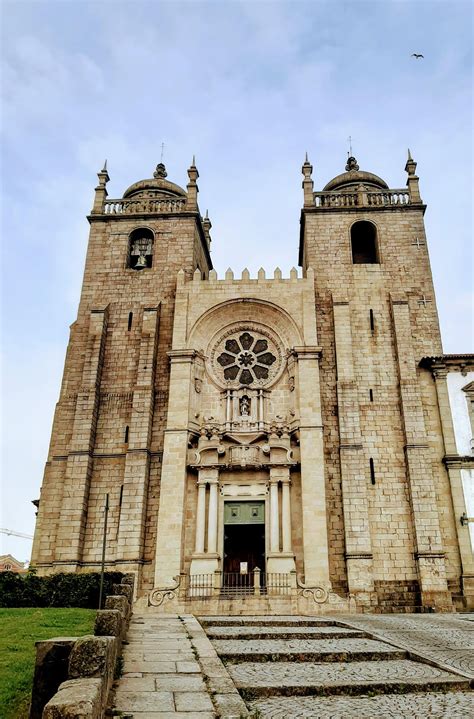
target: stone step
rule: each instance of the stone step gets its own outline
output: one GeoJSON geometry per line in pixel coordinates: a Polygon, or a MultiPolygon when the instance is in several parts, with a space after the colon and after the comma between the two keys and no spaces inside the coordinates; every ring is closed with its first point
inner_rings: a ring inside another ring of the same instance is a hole
{"type": "Polygon", "coordinates": [[[403,660],[389,660],[329,663],[293,662],[246,662],[228,665],[228,670],[245,701],[252,701],[258,698],[279,695],[291,697],[310,695],[355,695],[371,693],[386,694],[427,691],[469,690],[469,680],[429,665],[405,659],[403,660]]]}
{"type": "Polygon", "coordinates": [[[388,694],[373,696],[342,696],[320,697],[311,696],[297,697],[270,697],[251,702],[249,708],[262,719],[334,719],[347,719],[352,716],[361,719],[395,719],[413,719],[413,717],[427,717],[431,719],[466,718],[474,715],[474,692],[431,692],[427,694],[388,694]]]}
{"type": "Polygon", "coordinates": [[[369,636],[365,631],[328,626],[269,626],[259,628],[255,626],[221,626],[211,625],[206,628],[206,632],[211,640],[228,639],[234,638],[239,639],[249,638],[254,640],[259,639],[308,639],[353,637],[357,637],[361,638],[369,636]]]}
{"type": "Polygon", "coordinates": [[[307,662],[349,662],[362,661],[397,660],[406,658],[406,652],[376,640],[353,638],[319,639],[304,639],[294,638],[290,640],[279,639],[263,640],[248,639],[214,640],[213,645],[221,659],[234,662],[241,661],[266,662],[284,661],[307,662]]]}
{"type": "Polygon", "coordinates": [[[204,627],[213,626],[287,626],[322,627],[341,627],[346,628],[344,623],[329,619],[320,619],[316,617],[288,616],[252,616],[231,616],[227,617],[223,616],[204,616],[198,617],[199,621],[204,627]]]}

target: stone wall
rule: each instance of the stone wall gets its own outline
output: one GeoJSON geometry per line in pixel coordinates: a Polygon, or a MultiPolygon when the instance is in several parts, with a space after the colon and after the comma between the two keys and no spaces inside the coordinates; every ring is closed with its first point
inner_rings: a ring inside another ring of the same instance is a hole
{"type": "Polygon", "coordinates": [[[105,598],[105,609],[98,610],[96,615],[93,636],[85,636],[78,638],[57,638],[36,642],[36,659],[29,719],[71,719],[82,717],[90,719],[101,719],[104,715],[118,660],[121,654],[122,641],[125,636],[130,619],[134,584],[134,575],[128,575],[122,579],[122,584],[113,586],[114,594],[105,598]]]}

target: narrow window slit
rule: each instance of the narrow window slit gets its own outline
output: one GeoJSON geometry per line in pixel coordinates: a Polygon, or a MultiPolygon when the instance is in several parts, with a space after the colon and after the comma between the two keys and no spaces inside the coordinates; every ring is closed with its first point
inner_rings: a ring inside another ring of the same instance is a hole
{"type": "Polygon", "coordinates": [[[370,458],[369,461],[370,466],[370,470],[371,484],[374,485],[375,485],[375,476],[374,463],[373,458],[370,458]]]}
{"type": "Polygon", "coordinates": [[[369,394],[370,402],[373,402],[373,390],[371,389],[369,389],[369,394]]]}
{"type": "Polygon", "coordinates": [[[133,312],[130,312],[128,316],[128,331],[131,331],[133,319],[133,312]]]}
{"type": "Polygon", "coordinates": [[[129,428],[128,424],[125,428],[124,438],[124,442],[127,443],[128,443],[129,439],[129,428]]]}
{"type": "Polygon", "coordinates": [[[371,308],[369,312],[370,320],[370,327],[372,334],[374,334],[375,328],[374,318],[374,314],[372,309],[371,308]]]}

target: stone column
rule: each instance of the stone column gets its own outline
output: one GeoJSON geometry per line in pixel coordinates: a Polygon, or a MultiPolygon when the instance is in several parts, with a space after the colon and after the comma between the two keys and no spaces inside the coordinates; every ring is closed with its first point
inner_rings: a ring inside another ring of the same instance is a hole
{"type": "Polygon", "coordinates": [[[278,478],[274,478],[270,475],[270,550],[272,553],[276,553],[280,551],[279,542],[279,508],[278,485],[278,478]]]}
{"type": "Polygon", "coordinates": [[[208,518],[208,535],[207,550],[209,554],[217,554],[217,532],[218,498],[218,475],[217,477],[218,470],[215,470],[216,476],[211,479],[209,483],[210,485],[209,499],[208,518]]]}
{"type": "Polygon", "coordinates": [[[202,480],[198,480],[198,497],[197,506],[196,529],[196,535],[195,552],[198,554],[204,554],[205,529],[205,516],[206,494],[206,490],[207,482],[202,480]]]}
{"type": "MultiPolygon", "coordinates": [[[[322,586],[326,589],[330,587],[324,464],[323,437],[319,376],[319,359],[321,355],[321,348],[314,346],[294,347],[294,354],[296,361],[296,387],[300,417],[301,494],[304,565],[305,585],[310,586],[322,586]]],[[[316,325],[312,315],[312,326],[316,325]]]]}
{"type": "Polygon", "coordinates": [[[190,575],[200,575],[212,573],[219,569],[218,538],[218,489],[219,471],[217,467],[204,467],[199,469],[196,528],[196,540],[195,551],[191,559],[190,570],[190,575]],[[209,484],[209,495],[207,525],[207,547],[205,547],[206,503],[206,488],[209,484]]]}
{"type": "MultiPolygon", "coordinates": [[[[295,570],[295,564],[294,555],[291,550],[291,519],[290,514],[289,477],[290,467],[274,465],[270,469],[270,551],[267,557],[267,573],[289,573],[295,570]],[[280,548],[280,523],[279,500],[279,485],[280,481],[282,485],[281,539],[282,543],[280,548]]],[[[271,456],[272,460],[277,462],[282,456],[282,444],[289,446],[289,437],[270,437],[271,456]]],[[[283,455],[287,456],[284,448],[283,455]]]]}
{"type": "Polygon", "coordinates": [[[185,500],[187,473],[188,420],[193,371],[193,362],[196,352],[188,349],[179,350],[175,349],[168,353],[171,362],[167,424],[164,435],[163,462],[161,477],[160,498],[158,517],[155,562],[155,588],[164,588],[173,586],[175,577],[181,572],[183,526],[185,521],[185,500]]]}
{"type": "MultiPolygon", "coordinates": [[[[88,351],[84,364],[81,389],[78,393],[73,428],[64,481],[60,521],[56,541],[56,562],[73,571],[81,560],[85,535],[90,483],[92,475],[93,459],[98,413],[101,377],[105,348],[108,314],[108,308],[91,310],[89,325],[88,351]]],[[[39,520],[42,513],[40,503],[39,520]]]]}
{"type": "Polygon", "coordinates": [[[347,575],[349,592],[357,595],[358,602],[368,605],[375,603],[373,569],[373,559],[368,508],[367,481],[369,462],[363,450],[357,390],[354,371],[354,363],[349,302],[344,298],[333,297],[334,329],[335,333],[340,454],[341,477],[343,504],[347,575]]]}
{"type": "Polygon", "coordinates": [[[291,531],[291,515],[290,492],[290,481],[289,477],[282,480],[282,551],[289,554],[292,550],[291,531]]]}
{"type": "Polygon", "coordinates": [[[143,560],[147,497],[148,489],[150,448],[154,403],[154,385],[159,319],[158,308],[145,308],[143,314],[139,359],[136,384],[134,389],[130,427],[130,436],[125,462],[124,479],[116,555],[117,569],[126,571],[131,569],[143,560]]]}
{"type": "Polygon", "coordinates": [[[474,556],[472,551],[468,525],[463,526],[460,521],[460,517],[467,512],[461,474],[462,462],[459,458],[456,444],[447,384],[447,369],[441,362],[432,366],[432,370],[436,389],[446,455],[445,462],[450,484],[454,515],[462,568],[462,585],[464,596],[469,597],[471,605],[474,600],[474,556]]]}
{"type": "Polygon", "coordinates": [[[400,387],[400,396],[405,438],[405,448],[408,486],[412,510],[416,549],[415,553],[423,605],[435,606],[441,609],[452,607],[452,600],[447,585],[445,561],[436,495],[431,466],[432,456],[427,439],[427,435],[412,343],[412,328],[410,319],[408,302],[405,295],[397,296],[391,294],[391,303],[400,387]]]}

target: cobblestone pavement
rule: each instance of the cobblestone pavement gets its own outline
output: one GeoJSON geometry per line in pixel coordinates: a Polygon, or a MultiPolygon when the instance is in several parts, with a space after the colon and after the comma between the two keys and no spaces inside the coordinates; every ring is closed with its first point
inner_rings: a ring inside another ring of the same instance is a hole
{"type": "Polygon", "coordinates": [[[406,652],[402,650],[398,650],[382,642],[369,639],[351,638],[303,640],[293,638],[289,640],[280,639],[262,640],[246,639],[214,640],[213,644],[219,656],[223,656],[227,658],[238,657],[245,658],[254,655],[262,657],[259,661],[265,661],[268,655],[272,655],[273,660],[276,656],[289,657],[294,655],[301,661],[312,658],[318,661],[326,661],[325,656],[331,657],[338,655],[331,660],[347,661],[354,660],[386,658],[401,659],[405,658],[406,652]]]}
{"type": "Polygon", "coordinates": [[[447,614],[435,615],[349,615],[337,617],[342,621],[346,621],[353,627],[365,630],[384,640],[414,652],[426,659],[441,663],[446,667],[459,671],[474,679],[474,614],[459,615],[447,614]]]}
{"type": "Polygon", "coordinates": [[[281,693],[301,687],[305,687],[316,690],[338,686],[343,687],[383,684],[387,686],[404,684],[408,690],[413,686],[422,685],[426,686],[430,683],[445,683],[448,689],[450,684],[460,684],[461,677],[431,666],[407,660],[343,662],[328,663],[296,662],[245,662],[229,666],[229,671],[238,688],[272,688],[281,693]]]}
{"type": "Polygon", "coordinates": [[[467,719],[474,715],[474,695],[470,692],[455,692],[444,693],[435,692],[428,694],[366,696],[302,697],[276,697],[250,702],[250,709],[259,710],[262,717],[269,719],[348,719],[352,717],[356,719],[424,719],[428,717],[432,719],[467,719]]]}
{"type": "Polygon", "coordinates": [[[459,618],[445,615],[415,616],[398,615],[382,616],[340,615],[336,617],[206,617],[201,620],[217,652],[227,663],[229,673],[245,699],[250,710],[263,719],[278,718],[359,719],[385,717],[392,719],[436,717],[474,717],[474,694],[469,689],[469,674],[459,675],[460,667],[469,667],[471,643],[474,639],[474,616],[459,618]],[[348,628],[364,631],[365,636],[344,634],[348,628]],[[417,660],[422,648],[427,661],[417,660]]]}
{"type": "Polygon", "coordinates": [[[111,708],[115,713],[132,714],[135,719],[213,719],[217,716],[226,717],[247,716],[246,708],[226,670],[196,619],[189,615],[180,617],[176,615],[163,616],[150,614],[138,615],[134,614],[131,621],[123,654],[123,676],[115,683],[111,708]]]}
{"type": "Polygon", "coordinates": [[[317,638],[365,637],[365,632],[352,629],[345,629],[341,627],[327,626],[307,627],[309,626],[265,626],[261,627],[253,626],[214,626],[212,625],[207,627],[206,632],[210,638],[215,639],[246,638],[259,639],[286,638],[295,639],[302,638],[306,639],[317,638]]]}

